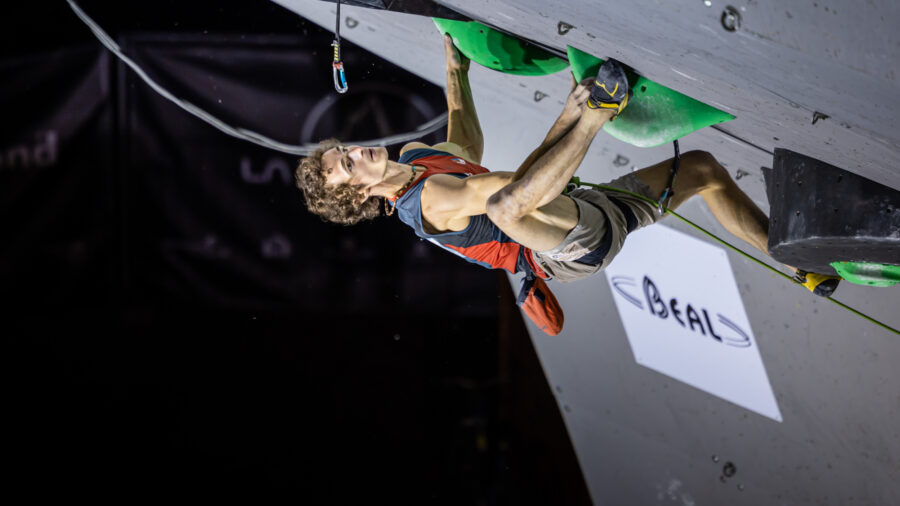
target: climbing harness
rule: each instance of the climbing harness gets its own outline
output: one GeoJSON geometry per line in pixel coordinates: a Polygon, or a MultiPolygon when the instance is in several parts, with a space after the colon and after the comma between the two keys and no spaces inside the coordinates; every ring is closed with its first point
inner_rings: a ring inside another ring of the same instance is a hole
{"type": "Polygon", "coordinates": [[[335,88],[338,93],[345,93],[348,89],[343,64],[341,60],[340,41],[340,12],[341,0],[337,0],[336,24],[335,33],[335,38],[332,43],[333,51],[333,64],[332,62],[334,84],[335,88]]]}
{"type": "Polygon", "coordinates": [[[664,215],[667,210],[668,212],[668,205],[671,199],[674,194],[673,187],[679,168],[680,155],[678,141],[677,139],[673,141],[674,153],[673,165],[670,171],[670,177],[666,187],[657,203],[657,209],[660,216],[664,215]]]}
{"type": "MultiPolygon", "coordinates": [[[[735,246],[720,238],[672,210],[666,208],[665,213],[670,214],[723,245],[733,250],[748,259],[768,269],[778,275],[794,283],[802,286],[803,285],[791,276],[785,274],[777,269],[746,253],[735,246]]],[[[627,194],[631,196],[659,206],[662,199],[656,203],[651,199],[642,195],[626,190],[609,186],[584,182],[574,176],[567,185],[566,193],[578,187],[585,186],[627,194]]],[[[824,298],[868,321],[900,336],[900,331],[864,314],[857,310],[826,295],[824,298]]],[[[674,174],[677,170],[677,161],[670,182],[669,187],[674,180],[674,174]]]]}

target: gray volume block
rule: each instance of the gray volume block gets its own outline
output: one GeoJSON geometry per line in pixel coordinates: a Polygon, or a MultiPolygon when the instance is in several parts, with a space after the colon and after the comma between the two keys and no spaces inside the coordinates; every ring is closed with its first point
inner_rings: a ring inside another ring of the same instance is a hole
{"type": "Polygon", "coordinates": [[[900,265],[900,192],[816,159],[781,148],[775,148],[773,169],[763,168],[770,207],[770,218],[768,246],[771,256],[780,262],[809,271],[835,275],[834,269],[828,264],[834,261],[853,261],[900,265]]]}

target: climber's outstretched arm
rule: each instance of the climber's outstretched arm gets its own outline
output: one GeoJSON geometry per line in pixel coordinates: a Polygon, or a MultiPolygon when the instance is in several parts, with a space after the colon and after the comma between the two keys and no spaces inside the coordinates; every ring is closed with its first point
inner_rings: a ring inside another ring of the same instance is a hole
{"type": "Polygon", "coordinates": [[[541,144],[535,148],[517,169],[514,180],[520,179],[531,165],[568,133],[581,116],[584,105],[590,94],[590,89],[593,79],[589,78],[580,83],[576,83],[572,75],[571,88],[562,112],[551,127],[541,144]]]}

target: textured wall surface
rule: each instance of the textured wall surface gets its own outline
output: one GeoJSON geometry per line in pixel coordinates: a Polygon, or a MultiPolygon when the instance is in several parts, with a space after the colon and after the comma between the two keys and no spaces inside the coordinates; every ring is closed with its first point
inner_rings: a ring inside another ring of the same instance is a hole
{"type": "MultiPolygon", "coordinates": [[[[900,337],[811,294],[735,253],[727,253],[783,419],[781,424],[636,364],[604,275],[572,284],[550,283],[567,313],[564,333],[550,338],[531,326],[532,336],[565,419],[595,504],[830,504],[900,504],[900,398],[900,377],[894,364],[900,356],[900,337]]],[[[764,212],[769,208],[760,166],[771,167],[773,148],[785,146],[900,190],[900,84],[900,37],[890,24],[900,17],[900,4],[888,0],[807,2],[787,7],[773,0],[757,0],[735,5],[742,18],[739,30],[726,32],[720,20],[725,5],[718,2],[635,0],[626,6],[584,1],[538,0],[452,0],[441,3],[556,49],[571,45],[601,56],[615,56],[652,80],[737,115],[734,121],[681,138],[681,150],[702,149],[712,152],[764,212]],[[557,30],[560,20],[573,26],[564,36],[557,30]],[[829,117],[812,122],[816,111],[829,117]]],[[[509,76],[473,65],[470,76],[486,140],[484,165],[494,170],[513,169],[537,146],[558,113],[569,88],[567,72],[541,77],[509,76]]],[[[444,84],[443,48],[434,24],[428,18],[342,6],[343,36],[435,83],[444,84]]],[[[577,174],[584,180],[601,182],[670,157],[671,147],[637,148],[600,133],[577,174]]],[[[844,282],[835,298],[899,328],[900,288],[866,288],[844,282]]],[[[281,5],[327,28],[334,28],[335,4],[316,1],[278,0],[281,5]]],[[[679,209],[687,217],[774,265],[720,228],[703,202],[696,198],[679,209]]],[[[709,240],[681,223],[667,219],[663,225],[709,240]]]]}

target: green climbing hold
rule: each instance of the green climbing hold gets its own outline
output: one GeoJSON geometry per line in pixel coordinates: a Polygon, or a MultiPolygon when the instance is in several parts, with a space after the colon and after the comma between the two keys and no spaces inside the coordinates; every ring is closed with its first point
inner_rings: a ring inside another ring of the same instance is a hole
{"type": "MultiPolygon", "coordinates": [[[[615,138],[639,147],[653,147],[668,143],[707,126],[732,120],[734,116],[637,75],[631,75],[629,80],[634,94],[628,106],[616,120],[605,125],[604,130],[615,138]]],[[[567,50],[568,61],[532,44],[474,21],[462,21],[432,18],[440,33],[449,33],[458,49],[467,57],[478,64],[505,73],[527,76],[549,75],[560,71],[570,66],[573,75],[577,81],[594,76],[603,60],[569,46],[567,50]]]]}
{"type": "Polygon", "coordinates": [[[483,66],[506,73],[528,76],[549,75],[568,68],[568,62],[532,44],[513,37],[474,21],[461,21],[438,18],[432,18],[440,33],[450,33],[456,47],[469,59],[483,66]]]}
{"type": "MultiPolygon", "coordinates": [[[[633,92],[633,96],[624,110],[615,120],[604,125],[603,129],[612,136],[624,142],[640,147],[655,147],[673,141],[702,128],[734,119],[734,116],[649,80],[642,76],[629,75],[629,83],[633,92]]],[[[595,75],[604,61],[568,45],[567,52],[573,75],[578,82],[595,75]]]]}
{"type": "Polygon", "coordinates": [[[885,287],[900,283],[900,265],[894,265],[863,262],[832,262],[830,264],[841,277],[852,283],[878,287],[885,287]]]}

